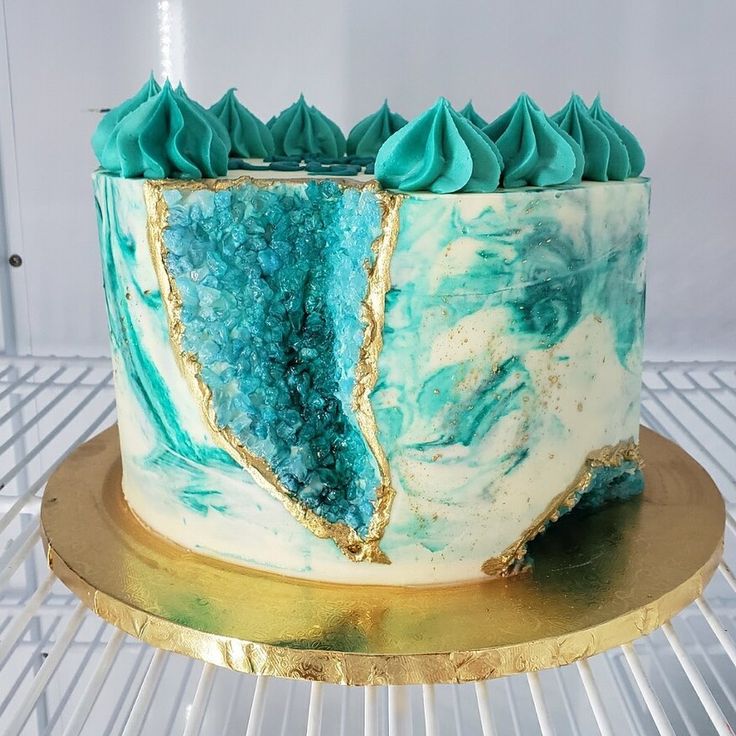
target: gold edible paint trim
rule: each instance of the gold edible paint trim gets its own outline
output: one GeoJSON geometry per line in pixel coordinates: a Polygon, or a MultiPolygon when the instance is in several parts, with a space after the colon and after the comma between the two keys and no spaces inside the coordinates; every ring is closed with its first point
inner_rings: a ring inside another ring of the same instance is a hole
{"type": "Polygon", "coordinates": [[[573,508],[577,501],[577,496],[588,490],[593,478],[593,467],[618,467],[625,461],[632,461],[641,467],[641,459],[638,442],[630,441],[623,441],[614,445],[604,447],[589,453],[572,483],[552,500],[545,511],[538,517],[524,534],[500,555],[486,560],[481,567],[482,572],[493,577],[508,576],[516,571],[517,565],[526,555],[528,543],[540,533],[548,523],[558,521],[561,510],[573,508]]]}
{"type": "MultiPolygon", "coordinates": [[[[117,428],[113,426],[75,450],[53,474],[45,489],[40,516],[47,561],[54,572],[96,615],[149,644],[241,672],[351,685],[393,685],[468,682],[565,665],[647,635],[699,597],[721,558],[725,520],[724,501],[704,469],[675,444],[642,427],[641,439],[646,489],[643,496],[623,504],[609,504],[587,518],[585,527],[570,525],[551,530],[535,568],[527,574],[497,580],[419,587],[340,585],[301,580],[223,562],[180,547],[142,525],[127,506],[121,488],[121,457],[117,428]]],[[[167,493],[166,478],[160,477],[155,492],[167,493]]]]}
{"type": "Polygon", "coordinates": [[[375,189],[382,211],[381,234],[371,246],[375,256],[373,265],[368,267],[368,287],[366,297],[362,304],[361,315],[365,324],[364,337],[356,367],[356,379],[353,395],[352,407],[362,434],[378,465],[381,484],[377,490],[374,511],[369,527],[368,537],[380,539],[389,520],[390,510],[395,494],[391,481],[390,469],[387,457],[378,437],[378,429],[370,398],[378,377],[378,361],[383,345],[383,330],[385,314],[385,297],[390,288],[390,266],[399,231],[399,211],[402,199],[401,195],[392,194],[378,189],[377,184],[370,187],[375,189]]]}
{"type": "Polygon", "coordinates": [[[168,321],[170,340],[178,363],[216,443],[247,469],[258,484],[277,498],[294,518],[318,537],[331,539],[350,560],[391,563],[378,545],[388,522],[394,495],[387,458],[378,438],[377,426],[370,401],[370,393],[377,380],[377,364],[382,345],[385,297],[390,285],[390,262],[398,234],[398,212],[402,196],[381,191],[376,182],[354,183],[343,180],[336,180],[338,187],[375,190],[382,210],[381,233],[371,246],[376,255],[374,265],[369,267],[367,294],[361,306],[361,316],[365,323],[364,338],[356,368],[356,379],[352,403],[360,430],[378,465],[380,481],[373,504],[374,510],[366,537],[362,538],[346,524],[326,521],[289,493],[267,461],[246,448],[229,428],[220,426],[216,419],[211,390],[201,378],[202,367],[195,355],[184,350],[181,340],[185,329],[180,317],[182,301],[178,288],[166,265],[167,252],[163,235],[168,223],[168,207],[164,197],[165,190],[201,190],[220,191],[246,184],[264,187],[279,183],[305,183],[304,179],[265,179],[244,176],[232,179],[201,180],[191,181],[150,180],[145,183],[144,192],[147,214],[147,228],[150,251],[168,321]]]}

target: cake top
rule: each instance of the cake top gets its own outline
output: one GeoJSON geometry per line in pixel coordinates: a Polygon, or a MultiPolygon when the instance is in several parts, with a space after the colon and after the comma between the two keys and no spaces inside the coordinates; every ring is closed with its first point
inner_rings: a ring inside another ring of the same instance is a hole
{"type": "Polygon", "coordinates": [[[189,97],[181,85],[174,89],[167,79],[161,87],[152,75],[139,91],[103,116],[91,141],[101,168],[120,177],[155,179],[196,179],[225,177],[228,170],[306,172],[311,175],[340,176],[373,175],[383,187],[405,192],[486,192],[530,186],[551,187],[589,181],[619,181],[639,176],[644,167],[645,157],[635,136],[604,109],[599,96],[589,106],[575,93],[559,111],[549,116],[524,92],[508,110],[487,124],[470,102],[459,112],[444,97],[410,121],[390,109],[387,100],[377,111],[357,123],[346,137],[336,123],[300,96],[296,102],[264,123],[238,100],[233,87],[208,109],[189,97]]]}

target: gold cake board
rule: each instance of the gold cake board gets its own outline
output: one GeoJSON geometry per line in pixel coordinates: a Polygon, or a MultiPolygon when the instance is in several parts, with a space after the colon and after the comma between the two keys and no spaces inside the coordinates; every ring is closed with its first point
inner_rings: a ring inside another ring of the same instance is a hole
{"type": "Polygon", "coordinates": [[[699,596],[721,559],[725,519],[724,501],[709,475],[677,445],[642,427],[641,450],[645,464],[645,492],[639,499],[607,506],[580,519],[563,518],[533,545],[534,569],[514,577],[462,585],[407,588],[321,584],[256,571],[189,552],[150,531],[134,517],[123,500],[117,428],[112,427],[77,449],[51,477],[43,499],[41,518],[49,564],[58,577],[97,615],[149,644],[243,672],[355,685],[467,682],[563,665],[633,640],[656,629],[699,596]]]}

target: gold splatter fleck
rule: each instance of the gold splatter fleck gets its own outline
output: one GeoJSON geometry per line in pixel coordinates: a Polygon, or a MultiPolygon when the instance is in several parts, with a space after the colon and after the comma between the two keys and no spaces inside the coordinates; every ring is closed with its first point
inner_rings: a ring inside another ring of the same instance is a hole
{"type": "Polygon", "coordinates": [[[577,406],[577,410],[578,412],[582,412],[583,410],[583,404],[580,402],[578,402],[577,406]]]}

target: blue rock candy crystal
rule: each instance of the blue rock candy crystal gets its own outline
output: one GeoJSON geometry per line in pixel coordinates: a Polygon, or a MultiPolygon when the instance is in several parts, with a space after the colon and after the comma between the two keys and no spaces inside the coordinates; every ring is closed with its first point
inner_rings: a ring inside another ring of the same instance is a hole
{"type": "Polygon", "coordinates": [[[265,189],[246,182],[222,191],[168,192],[169,222],[165,235],[167,265],[181,295],[182,347],[200,362],[202,379],[209,386],[218,425],[229,428],[248,451],[265,459],[288,492],[328,522],[343,522],[363,536],[367,531],[380,478],[375,461],[357,425],[351,405],[356,366],[363,337],[361,306],[367,290],[366,263],[373,263],[372,243],[380,233],[380,206],[374,192],[341,188],[333,181],[312,181],[302,184],[279,183],[265,189]]]}

